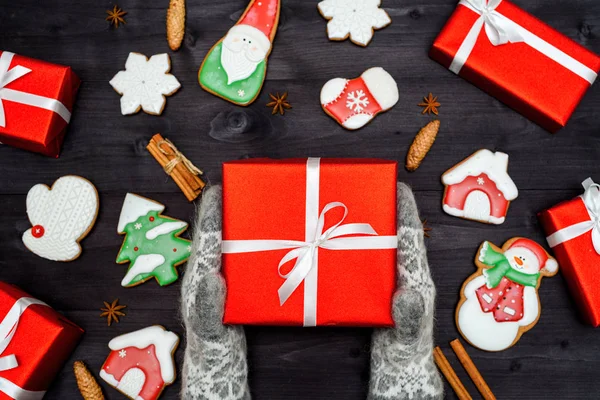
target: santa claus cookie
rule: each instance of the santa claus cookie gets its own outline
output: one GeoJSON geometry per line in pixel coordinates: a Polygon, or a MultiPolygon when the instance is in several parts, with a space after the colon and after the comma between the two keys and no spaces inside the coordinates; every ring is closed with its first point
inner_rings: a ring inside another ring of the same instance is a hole
{"type": "Polygon", "coordinates": [[[494,152],[482,148],[446,172],[442,176],[442,182],[446,187],[443,200],[443,210],[450,215],[491,224],[502,224],[505,220],[510,203],[518,197],[518,190],[515,184],[507,173],[508,163],[508,155],[501,152],[494,152]]]}
{"type": "Polygon", "coordinates": [[[164,388],[174,382],[176,375],[173,355],[179,343],[179,338],[175,333],[167,331],[161,326],[156,325],[116,337],[110,341],[108,345],[111,351],[103,365],[99,375],[106,382],[129,398],[136,400],[153,400],[158,399],[164,388]]]}
{"type": "Polygon", "coordinates": [[[116,92],[122,95],[121,100],[121,109],[122,115],[136,114],[140,109],[149,114],[156,115],[161,115],[166,103],[166,97],[176,93],[181,85],[175,77],[168,73],[171,67],[169,56],[165,53],[152,56],[149,60],[145,55],[133,52],[129,54],[125,67],[127,70],[118,72],[109,82],[116,92]]]}
{"type": "Polygon", "coordinates": [[[228,32],[208,53],[199,70],[199,82],[202,88],[213,94],[237,105],[247,106],[255,100],[261,89],[265,78],[267,66],[267,60],[277,29],[280,10],[280,0],[252,0],[238,22],[228,32]]]}
{"type": "Polygon", "coordinates": [[[463,337],[475,347],[491,352],[505,350],[517,342],[523,333],[531,329],[538,321],[541,310],[538,292],[542,277],[555,275],[558,270],[558,263],[537,243],[527,238],[513,238],[506,242],[501,249],[486,241],[480,247],[475,259],[478,271],[466,280],[461,289],[461,298],[456,310],[456,324],[463,337]]]}
{"type": "Polygon", "coordinates": [[[373,37],[374,30],[383,28],[390,24],[391,20],[388,14],[383,10],[379,8],[381,0],[323,0],[318,5],[318,9],[322,16],[329,20],[327,27],[328,36],[330,40],[339,41],[345,40],[349,37],[353,43],[362,46],[367,46],[373,37]]]}
{"type": "Polygon", "coordinates": [[[98,194],[93,184],[80,176],[67,175],[58,179],[51,188],[44,184],[37,184],[29,190],[26,201],[28,218],[33,226],[24,233],[22,239],[26,247],[36,255],[54,261],[70,261],[79,257],[81,253],[81,247],[79,243],[90,231],[96,219],[99,206],[98,194]]]}
{"type": "Polygon", "coordinates": [[[336,78],[329,81],[322,87],[320,98],[323,110],[345,128],[351,130],[355,130],[361,128],[373,119],[377,114],[387,111],[397,103],[399,97],[397,84],[391,75],[381,67],[375,67],[367,70],[359,77],[354,79],[336,78]]]}

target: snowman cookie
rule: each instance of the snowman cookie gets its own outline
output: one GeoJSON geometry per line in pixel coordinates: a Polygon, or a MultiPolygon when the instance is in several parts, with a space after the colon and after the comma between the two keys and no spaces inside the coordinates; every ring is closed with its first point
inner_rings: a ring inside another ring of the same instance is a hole
{"type": "Polygon", "coordinates": [[[67,175],[58,179],[51,188],[43,184],[36,185],[29,190],[26,201],[28,218],[33,226],[24,233],[22,237],[23,242],[29,250],[40,257],[55,261],[71,261],[79,257],[81,253],[80,241],[87,235],[93,226],[97,216],[99,205],[98,194],[93,184],[80,176],[67,175]]]}
{"type": "Polygon", "coordinates": [[[375,67],[367,70],[359,77],[354,79],[336,78],[329,80],[322,88],[320,98],[323,110],[343,127],[349,130],[360,129],[372,120],[376,115],[392,108],[399,99],[398,87],[393,77],[381,67],[375,67]]]}
{"type": "Polygon", "coordinates": [[[486,241],[479,248],[475,261],[478,271],[466,280],[461,289],[461,298],[456,310],[456,324],[463,337],[471,344],[479,349],[492,352],[505,350],[515,344],[523,333],[531,329],[538,321],[541,310],[538,292],[542,277],[555,275],[559,269],[555,259],[549,255],[543,247],[530,239],[522,238],[514,238],[507,241],[501,249],[486,241]]]}

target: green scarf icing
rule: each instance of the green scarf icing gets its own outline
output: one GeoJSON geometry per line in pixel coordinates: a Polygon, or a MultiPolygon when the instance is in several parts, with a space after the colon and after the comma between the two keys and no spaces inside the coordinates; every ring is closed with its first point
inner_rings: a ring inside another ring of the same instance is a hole
{"type": "Polygon", "coordinates": [[[536,287],[537,285],[540,273],[532,275],[523,273],[513,269],[506,258],[504,260],[499,262],[492,268],[486,271],[489,288],[494,288],[498,286],[502,279],[504,277],[516,283],[521,284],[524,286],[536,287]]]}

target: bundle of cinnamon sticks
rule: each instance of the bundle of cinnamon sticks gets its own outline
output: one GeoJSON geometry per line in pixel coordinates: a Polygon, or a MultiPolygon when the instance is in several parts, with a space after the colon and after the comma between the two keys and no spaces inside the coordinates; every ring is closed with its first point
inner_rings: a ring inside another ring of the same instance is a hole
{"type": "Polygon", "coordinates": [[[189,161],[168,139],[164,139],[161,135],[157,133],[152,138],[146,148],[163,168],[167,174],[171,176],[176,183],[190,202],[196,199],[200,194],[206,184],[200,177],[203,173],[189,161]]]}

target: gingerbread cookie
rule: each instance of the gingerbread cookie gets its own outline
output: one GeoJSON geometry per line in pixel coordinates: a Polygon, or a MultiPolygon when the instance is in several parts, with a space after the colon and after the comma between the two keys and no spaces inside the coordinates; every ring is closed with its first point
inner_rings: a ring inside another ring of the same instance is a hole
{"type": "Polygon", "coordinates": [[[507,172],[508,162],[508,155],[501,152],[492,152],[486,148],[478,151],[449,170],[442,175],[442,183],[446,186],[443,201],[443,210],[450,215],[491,224],[502,224],[505,219],[510,203],[518,197],[518,189],[507,172]]]}
{"type": "Polygon", "coordinates": [[[537,243],[527,238],[514,238],[507,241],[501,249],[486,241],[480,247],[474,260],[479,270],[467,279],[461,288],[461,296],[456,313],[456,324],[463,337],[475,347],[488,351],[501,351],[510,347],[518,341],[523,333],[531,329],[537,323],[541,311],[538,290],[543,276],[555,276],[558,270],[558,263],[537,243]]]}
{"type": "Polygon", "coordinates": [[[113,338],[108,345],[111,351],[103,365],[99,375],[106,382],[129,398],[136,400],[154,400],[158,399],[164,388],[174,382],[176,375],[175,363],[173,357],[179,342],[179,337],[175,333],[165,330],[162,326],[156,325],[113,338]]]}
{"type": "Polygon", "coordinates": [[[280,0],[252,0],[240,19],[216,45],[209,51],[200,68],[198,77],[200,85],[207,91],[232,103],[243,106],[251,104],[257,97],[262,87],[266,75],[267,61],[277,29],[280,10],[280,0]]]}
{"type": "Polygon", "coordinates": [[[374,118],[377,114],[387,111],[397,103],[399,97],[397,84],[391,75],[381,67],[375,67],[367,70],[359,77],[354,79],[336,78],[329,81],[322,87],[320,98],[323,110],[345,128],[351,130],[360,129],[374,118]]]}
{"type": "Polygon", "coordinates": [[[136,114],[141,109],[148,114],[157,115],[161,114],[166,103],[166,97],[176,93],[181,85],[175,77],[168,73],[171,67],[169,57],[166,53],[154,55],[149,59],[142,54],[130,52],[125,66],[126,70],[118,72],[109,82],[116,92],[122,95],[120,103],[122,115],[136,114]]]}
{"type": "Polygon", "coordinates": [[[118,233],[126,235],[116,261],[120,264],[130,262],[129,268],[121,283],[125,287],[131,287],[142,283],[154,277],[161,286],[169,285],[178,279],[177,266],[183,263],[189,258],[191,251],[190,241],[179,237],[187,228],[188,223],[161,215],[165,207],[161,204],[151,200],[128,192],[125,199],[118,224],[118,233]]]}
{"type": "Polygon", "coordinates": [[[324,18],[328,19],[327,30],[328,36],[330,40],[339,41],[345,40],[349,37],[352,43],[364,47],[368,45],[371,40],[375,30],[383,28],[390,24],[391,20],[388,14],[383,10],[379,8],[381,0],[323,0],[318,5],[318,10],[324,18]]]}
{"type": "Polygon", "coordinates": [[[79,243],[89,232],[93,226],[97,216],[99,205],[98,194],[93,184],[82,177],[72,175],[68,175],[57,179],[51,188],[44,184],[37,184],[29,190],[26,201],[28,218],[33,226],[24,233],[22,237],[23,242],[30,251],[39,256],[54,261],[71,261],[79,257],[82,250],[79,243]]]}

